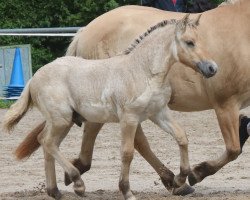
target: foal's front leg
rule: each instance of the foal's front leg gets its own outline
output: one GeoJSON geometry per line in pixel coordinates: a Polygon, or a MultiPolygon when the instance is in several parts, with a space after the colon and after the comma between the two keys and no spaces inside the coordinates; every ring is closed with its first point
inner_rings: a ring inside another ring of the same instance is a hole
{"type": "MultiPolygon", "coordinates": [[[[180,152],[180,174],[176,175],[174,179],[174,184],[176,188],[177,189],[174,189],[173,193],[177,193],[178,188],[184,184],[188,175],[190,171],[190,167],[188,155],[188,140],[186,135],[182,128],[174,121],[170,115],[170,111],[166,108],[165,108],[156,115],[149,119],[153,122],[166,132],[170,133],[174,137],[177,142],[179,146],[180,152]]],[[[191,190],[190,193],[194,190],[191,188],[187,188],[191,190]]]]}
{"type": "Polygon", "coordinates": [[[130,165],[132,161],[134,153],[134,140],[136,131],[138,124],[137,120],[132,119],[132,120],[127,118],[129,117],[125,117],[121,122],[120,121],[122,138],[121,145],[121,161],[122,161],[120,178],[119,183],[119,188],[121,191],[123,195],[125,200],[134,200],[136,199],[130,189],[129,177],[130,165]]]}

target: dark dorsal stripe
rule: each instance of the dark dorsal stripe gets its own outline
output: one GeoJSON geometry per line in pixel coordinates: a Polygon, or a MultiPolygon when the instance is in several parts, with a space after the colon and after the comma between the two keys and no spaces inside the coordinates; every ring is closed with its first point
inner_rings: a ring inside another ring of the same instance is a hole
{"type": "Polygon", "coordinates": [[[125,55],[129,54],[133,49],[135,49],[138,44],[141,43],[142,40],[149,35],[154,31],[158,29],[159,28],[161,28],[171,24],[176,24],[177,22],[177,20],[176,19],[173,19],[169,20],[164,20],[149,28],[146,32],[139,36],[139,38],[135,39],[135,40],[124,52],[125,55]]]}

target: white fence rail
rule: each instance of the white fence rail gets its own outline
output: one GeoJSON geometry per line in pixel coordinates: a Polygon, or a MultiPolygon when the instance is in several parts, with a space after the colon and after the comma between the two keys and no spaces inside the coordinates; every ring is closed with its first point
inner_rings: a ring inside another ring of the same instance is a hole
{"type": "Polygon", "coordinates": [[[82,27],[57,27],[55,28],[32,28],[14,29],[0,29],[0,36],[26,36],[31,37],[35,36],[56,37],[71,37],[75,35],[75,33],[82,27]]]}

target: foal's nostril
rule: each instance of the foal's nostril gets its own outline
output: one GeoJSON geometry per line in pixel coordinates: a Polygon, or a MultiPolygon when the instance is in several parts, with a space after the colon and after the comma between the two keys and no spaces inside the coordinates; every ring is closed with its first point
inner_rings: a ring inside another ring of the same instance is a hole
{"type": "Polygon", "coordinates": [[[216,70],[211,64],[208,68],[210,73],[213,74],[217,73],[216,72],[216,70]]]}

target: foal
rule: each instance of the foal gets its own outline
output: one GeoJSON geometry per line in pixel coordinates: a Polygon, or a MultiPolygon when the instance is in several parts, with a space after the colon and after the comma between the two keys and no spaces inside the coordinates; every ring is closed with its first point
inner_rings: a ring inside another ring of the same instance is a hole
{"type": "Polygon", "coordinates": [[[133,158],[135,132],[138,125],[148,118],[165,131],[172,134],[179,146],[181,159],[180,166],[180,172],[169,185],[173,185],[177,188],[184,184],[190,169],[188,157],[188,141],[185,133],[171,117],[166,106],[170,98],[171,93],[167,76],[171,66],[178,61],[187,65],[207,78],[213,76],[217,70],[217,66],[208,56],[203,49],[196,31],[200,16],[195,21],[190,21],[187,14],[182,20],[163,21],[152,27],[138,39],[122,54],[112,58],[101,60],[87,60],[75,57],[62,57],[42,67],[27,84],[19,100],[8,111],[3,122],[4,128],[9,131],[19,122],[31,105],[36,106],[46,119],[46,125],[39,135],[38,140],[44,150],[47,191],[48,195],[58,199],[61,195],[57,187],[55,173],[55,158],[74,183],[74,190],[76,194],[83,196],[85,189],[84,183],[77,168],[70,163],[59,150],[59,145],[68,133],[74,122],[90,121],[98,123],[119,122],[121,127],[122,140],[121,145],[121,171],[119,185],[125,200],[134,200],[135,198],[130,189],[129,180],[130,164],[133,158]]]}

